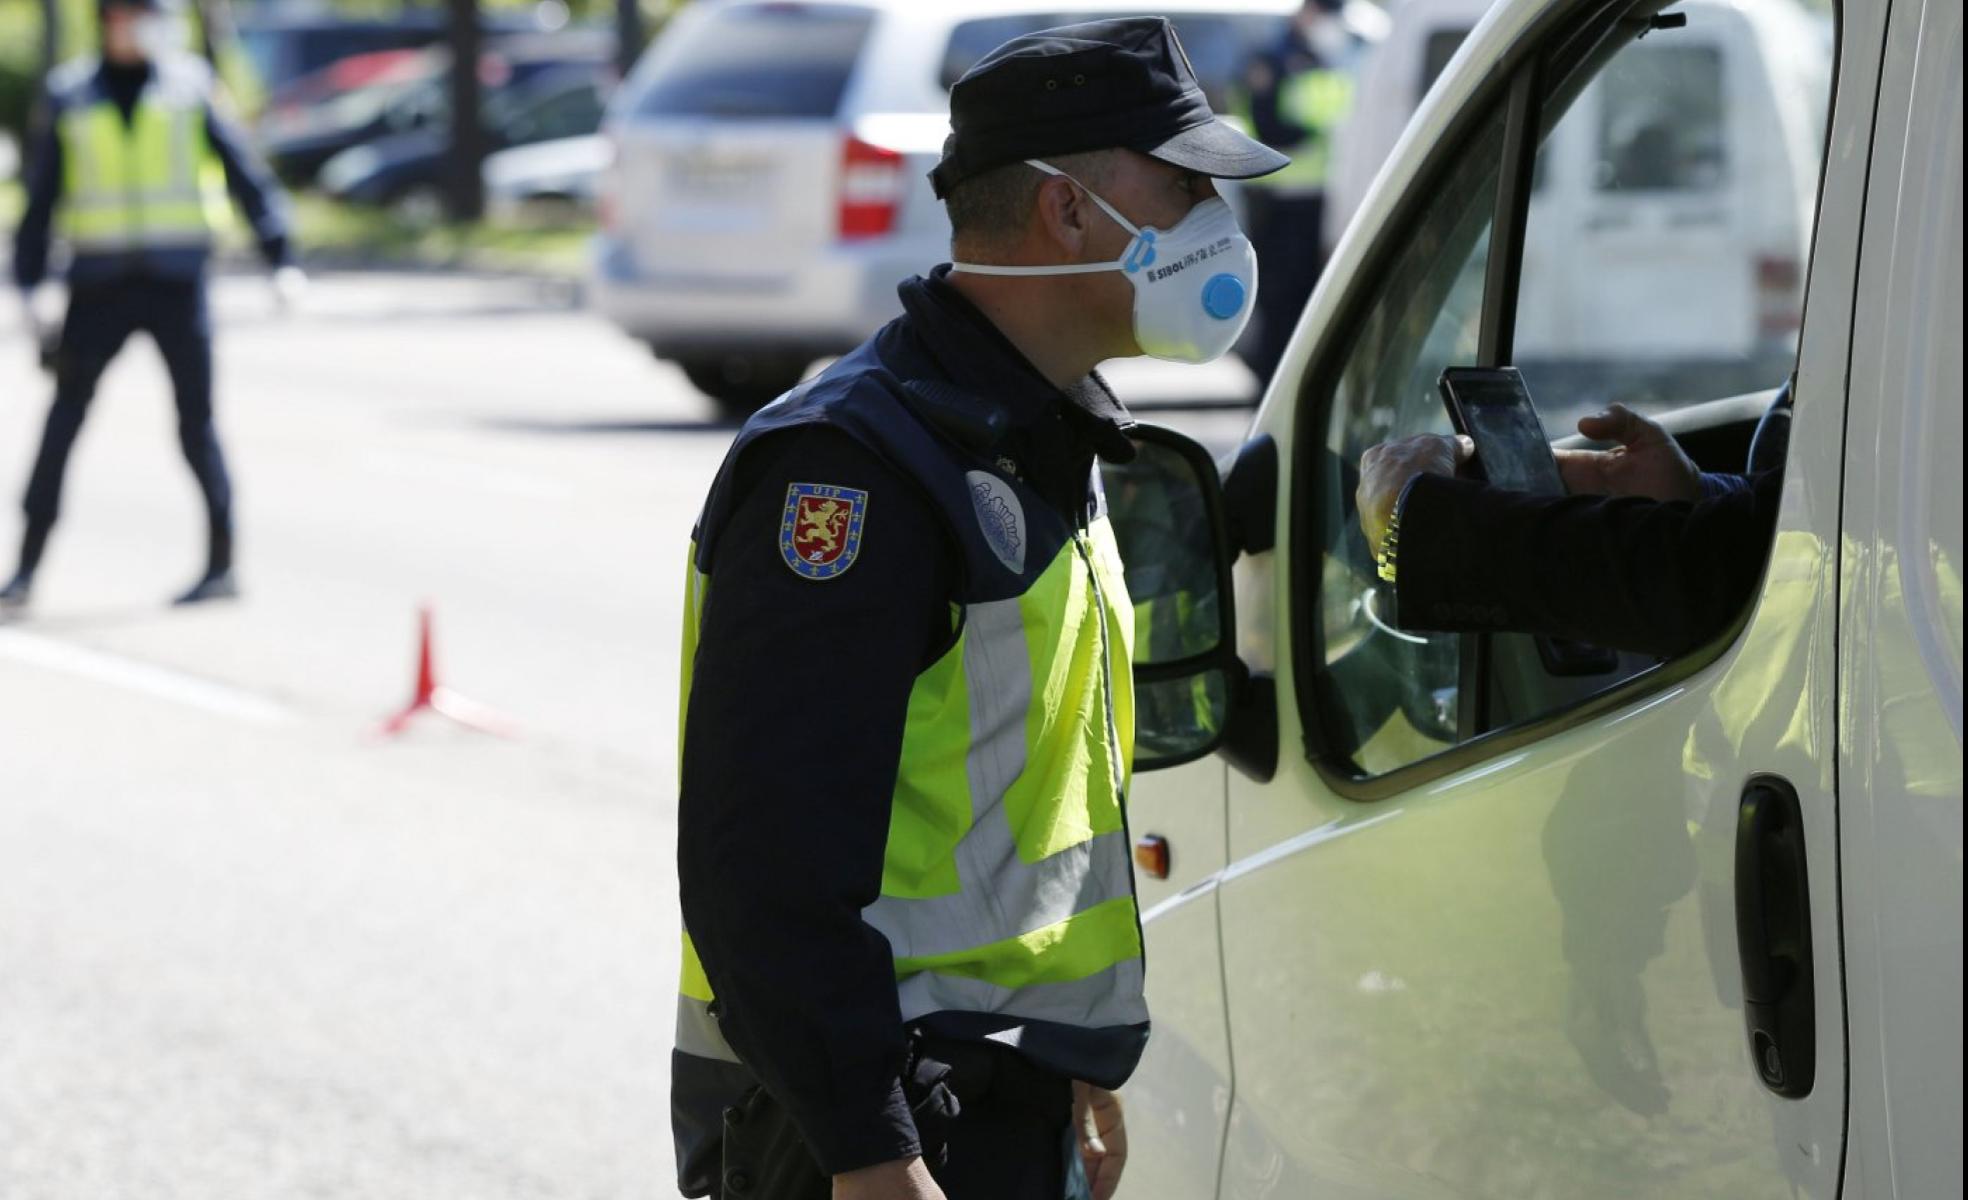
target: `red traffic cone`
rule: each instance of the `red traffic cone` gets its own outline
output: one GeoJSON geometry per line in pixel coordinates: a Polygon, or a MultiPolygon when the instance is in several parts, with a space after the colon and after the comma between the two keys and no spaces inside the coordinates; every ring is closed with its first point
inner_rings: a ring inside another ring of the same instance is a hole
{"type": "Polygon", "coordinates": [[[415,716],[421,712],[430,711],[461,726],[494,736],[509,738],[517,737],[517,727],[508,718],[437,683],[434,661],[433,619],[431,605],[427,602],[419,606],[418,620],[419,632],[416,675],[413,696],[408,705],[379,726],[375,733],[381,737],[394,737],[405,731],[415,716]]]}

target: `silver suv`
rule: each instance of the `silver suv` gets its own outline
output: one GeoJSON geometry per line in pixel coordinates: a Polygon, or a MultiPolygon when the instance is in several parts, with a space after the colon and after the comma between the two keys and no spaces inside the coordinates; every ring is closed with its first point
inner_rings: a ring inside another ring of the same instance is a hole
{"type": "MultiPolygon", "coordinates": [[[[1034,30],[1141,10],[1140,0],[1087,0],[1060,8],[991,0],[864,0],[855,4],[712,0],[685,8],[644,56],[612,101],[603,129],[614,145],[614,162],[604,176],[591,291],[599,311],[684,369],[693,383],[733,414],[746,414],[795,383],[815,359],[850,349],[899,311],[896,283],[947,257],[949,225],[926,180],[948,131],[948,87],[961,73],[1006,39],[1034,30]]],[[[1230,90],[1248,56],[1279,36],[1298,0],[1186,0],[1171,16],[1214,107],[1229,112],[1230,90]]]]}

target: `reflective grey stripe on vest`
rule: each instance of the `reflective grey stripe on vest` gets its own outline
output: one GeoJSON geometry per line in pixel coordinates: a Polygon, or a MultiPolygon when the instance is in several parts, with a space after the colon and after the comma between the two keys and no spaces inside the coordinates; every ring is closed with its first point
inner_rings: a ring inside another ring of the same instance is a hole
{"type": "Polygon", "coordinates": [[[887,938],[896,958],[934,956],[976,948],[1057,924],[1102,902],[1131,894],[1130,846],[1124,831],[1109,832],[1031,864],[1022,860],[1001,801],[1026,767],[1026,725],[1033,689],[1026,634],[1018,600],[1009,599],[966,606],[964,662],[972,732],[966,767],[973,809],[971,826],[954,850],[961,892],[926,899],[883,896],[864,912],[864,919],[887,938]]]}
{"type": "Polygon", "coordinates": [[[740,1061],[723,1036],[715,1018],[710,1012],[710,1004],[684,995],[678,995],[674,1046],[680,1051],[703,1058],[734,1063],[740,1061]]]}
{"type": "Polygon", "coordinates": [[[1149,1018],[1144,992],[1144,961],[1138,955],[1078,981],[1030,985],[1015,990],[964,977],[923,972],[901,981],[897,990],[905,1022],[939,1011],[994,1013],[1085,1028],[1144,1024],[1149,1018]]]}

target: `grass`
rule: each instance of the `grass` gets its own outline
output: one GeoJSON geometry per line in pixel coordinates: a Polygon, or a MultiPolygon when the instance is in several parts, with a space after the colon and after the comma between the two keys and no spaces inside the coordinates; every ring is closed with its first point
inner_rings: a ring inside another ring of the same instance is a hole
{"type": "Polygon", "coordinates": [[[505,228],[480,222],[458,225],[412,223],[389,211],[345,205],[309,192],[294,195],[295,240],[305,261],[362,265],[403,265],[447,267],[574,277],[581,272],[592,229],[582,226],[543,228],[505,228]]]}
{"type": "MultiPolygon", "coordinates": [[[[496,227],[485,223],[419,226],[384,210],[354,207],[306,192],[294,194],[295,241],[304,263],[335,266],[418,266],[529,274],[574,278],[582,272],[591,228],[576,226],[532,229],[496,227]]],[[[14,181],[0,181],[0,232],[11,237],[24,203],[23,190],[14,181]]],[[[250,256],[251,248],[242,226],[236,223],[227,238],[228,247],[250,256]]]]}

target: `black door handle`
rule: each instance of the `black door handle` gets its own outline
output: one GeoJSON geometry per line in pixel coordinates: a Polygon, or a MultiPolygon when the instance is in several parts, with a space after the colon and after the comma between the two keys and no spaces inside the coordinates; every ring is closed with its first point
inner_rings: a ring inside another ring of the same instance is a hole
{"type": "Polygon", "coordinates": [[[1752,1060],[1763,1083],[1778,1095],[1799,1099],[1811,1092],[1815,1073],[1815,1016],[1812,936],[1805,836],[1801,810],[1795,789],[1777,776],[1758,775],[1746,784],[1740,807],[1736,853],[1736,916],[1744,989],[1744,1009],[1752,1060]]]}

